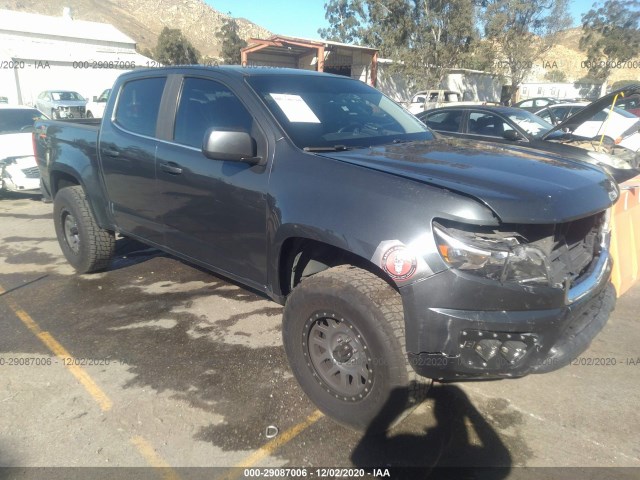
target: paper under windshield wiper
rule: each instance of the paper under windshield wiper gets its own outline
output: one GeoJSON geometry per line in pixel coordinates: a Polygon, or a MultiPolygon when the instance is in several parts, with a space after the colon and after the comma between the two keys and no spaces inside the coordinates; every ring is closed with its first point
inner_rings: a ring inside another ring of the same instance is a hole
{"type": "Polygon", "coordinates": [[[322,152],[343,151],[350,150],[356,147],[351,147],[344,145],[335,145],[333,146],[321,146],[315,147],[311,146],[305,147],[302,149],[307,152],[322,152]]]}

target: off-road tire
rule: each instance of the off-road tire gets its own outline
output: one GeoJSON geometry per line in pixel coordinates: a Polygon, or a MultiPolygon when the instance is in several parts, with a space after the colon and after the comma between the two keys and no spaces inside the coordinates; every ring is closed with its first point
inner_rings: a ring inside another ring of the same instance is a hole
{"type": "Polygon", "coordinates": [[[108,267],[115,251],[115,234],[98,226],[91,211],[82,186],[72,186],[61,189],[54,197],[54,223],[57,237],[63,253],[70,264],[80,273],[89,273],[103,270],[108,267]],[[65,232],[65,224],[68,230],[77,232],[73,237],[78,240],[75,242],[69,239],[69,234],[65,232]]]}
{"type": "Polygon", "coordinates": [[[408,361],[405,348],[405,332],[403,310],[400,294],[383,279],[365,270],[348,265],[344,265],[325,270],[301,281],[287,299],[283,319],[283,342],[293,373],[304,391],[323,413],[340,423],[356,430],[386,431],[395,425],[426,397],[431,381],[416,374],[408,361]],[[355,353],[350,359],[357,360],[355,356],[367,351],[365,375],[357,375],[359,381],[349,375],[345,377],[331,376],[331,371],[345,365],[343,356],[333,356],[322,363],[318,359],[324,352],[341,353],[338,349],[332,350],[329,338],[336,338],[336,330],[332,330],[325,325],[335,325],[334,329],[344,329],[346,338],[337,338],[339,348],[346,341],[355,353]],[[350,388],[361,388],[367,386],[355,394],[346,396],[345,391],[350,388]],[[318,341],[330,348],[317,347],[318,341]],[[337,383],[344,382],[346,377],[347,385],[337,383]]]}

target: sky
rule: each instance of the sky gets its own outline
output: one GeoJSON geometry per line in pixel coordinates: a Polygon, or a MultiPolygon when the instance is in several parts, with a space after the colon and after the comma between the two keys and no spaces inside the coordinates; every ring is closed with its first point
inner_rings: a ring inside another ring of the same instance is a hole
{"type": "MultiPolygon", "coordinates": [[[[324,0],[204,0],[213,8],[223,13],[231,12],[233,17],[243,17],[275,33],[287,36],[292,36],[315,39],[320,38],[317,30],[328,26],[325,16],[324,0]]],[[[574,20],[574,26],[578,26],[581,14],[586,13],[591,7],[595,0],[570,0],[570,12],[574,20]]]]}

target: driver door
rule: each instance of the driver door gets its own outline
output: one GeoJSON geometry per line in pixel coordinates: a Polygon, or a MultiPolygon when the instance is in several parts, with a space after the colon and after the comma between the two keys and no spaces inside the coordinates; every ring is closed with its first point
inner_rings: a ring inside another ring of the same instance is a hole
{"type": "Polygon", "coordinates": [[[165,244],[174,251],[259,288],[266,284],[266,200],[269,173],[264,165],[250,165],[242,162],[208,158],[201,152],[205,133],[208,129],[246,131],[256,140],[258,157],[266,158],[266,139],[253,117],[232,90],[222,83],[210,78],[183,77],[171,141],[159,143],[157,153],[157,171],[159,202],[165,227],[165,244]]]}

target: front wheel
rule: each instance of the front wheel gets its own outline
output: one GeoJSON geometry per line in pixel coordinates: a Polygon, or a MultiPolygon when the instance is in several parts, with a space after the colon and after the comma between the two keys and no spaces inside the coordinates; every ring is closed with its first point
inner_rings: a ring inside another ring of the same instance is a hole
{"type": "Polygon", "coordinates": [[[91,111],[87,111],[86,116],[86,118],[94,118],[94,117],[91,111]]]}
{"type": "Polygon", "coordinates": [[[54,222],[57,237],[63,253],[71,265],[80,273],[88,273],[106,269],[109,265],[115,251],[115,237],[114,233],[101,228],[95,221],[84,192],[81,186],[74,186],[61,189],[54,197],[54,222]]]}
{"type": "Polygon", "coordinates": [[[56,109],[52,109],[51,112],[51,118],[55,120],[61,119],[60,118],[59,112],[56,109]]]}
{"type": "Polygon", "coordinates": [[[382,279],[367,271],[346,265],[329,269],[303,280],[292,292],[286,303],[283,320],[283,341],[292,370],[301,387],[319,409],[338,422],[354,429],[382,431],[389,429],[425,397],[431,381],[417,376],[407,361],[405,346],[403,309],[400,294],[382,279]]]}

